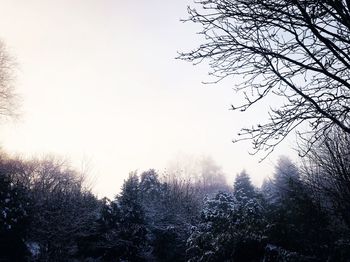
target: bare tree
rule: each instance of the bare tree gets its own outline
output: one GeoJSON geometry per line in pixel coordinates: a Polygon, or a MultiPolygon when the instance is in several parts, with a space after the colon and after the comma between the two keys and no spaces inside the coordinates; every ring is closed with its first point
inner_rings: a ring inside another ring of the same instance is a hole
{"type": "Polygon", "coordinates": [[[324,138],[316,142],[312,148],[310,148],[306,158],[304,158],[303,165],[304,180],[308,183],[314,194],[321,199],[326,207],[336,215],[340,216],[350,229],[350,146],[350,135],[342,132],[338,129],[333,128],[324,138]]]}
{"type": "Polygon", "coordinates": [[[198,48],[187,53],[181,53],[179,58],[196,63],[208,60],[212,70],[210,74],[216,77],[214,83],[230,76],[243,75],[244,79],[239,81],[236,86],[236,91],[245,97],[243,103],[235,106],[231,109],[244,111],[266,97],[276,96],[282,98],[282,106],[271,106],[268,121],[249,128],[243,128],[239,140],[252,139],[254,152],[264,151],[268,154],[293,130],[306,121],[311,128],[299,133],[302,137],[307,132],[312,132],[312,143],[333,126],[339,127],[341,131],[350,134],[350,2],[346,0],[275,0],[197,0],[196,9],[188,7],[190,16],[188,20],[201,25],[205,40],[198,48]]]}
{"type": "Polygon", "coordinates": [[[0,116],[7,117],[12,117],[16,115],[15,113],[17,108],[17,96],[15,92],[13,84],[14,80],[14,64],[15,66],[14,60],[7,52],[5,44],[0,40],[0,116]]]}
{"type": "Polygon", "coordinates": [[[35,255],[40,257],[41,261],[64,261],[69,260],[67,256],[73,256],[77,254],[77,242],[85,237],[89,237],[94,231],[93,223],[97,220],[99,204],[97,199],[85,185],[85,176],[71,168],[69,164],[63,159],[52,156],[48,156],[41,159],[34,159],[26,160],[19,157],[13,158],[2,153],[0,156],[0,176],[9,176],[12,185],[16,188],[24,188],[28,199],[23,200],[20,204],[25,208],[28,219],[28,225],[26,229],[27,235],[25,239],[28,244],[32,244],[38,246],[38,253],[35,255]]]}
{"type": "Polygon", "coordinates": [[[167,171],[163,175],[162,180],[171,184],[178,183],[182,180],[186,184],[188,184],[195,187],[203,193],[207,194],[212,193],[216,193],[221,190],[222,191],[229,190],[225,175],[222,169],[215,161],[211,156],[201,156],[179,155],[176,159],[170,162],[167,171]]]}

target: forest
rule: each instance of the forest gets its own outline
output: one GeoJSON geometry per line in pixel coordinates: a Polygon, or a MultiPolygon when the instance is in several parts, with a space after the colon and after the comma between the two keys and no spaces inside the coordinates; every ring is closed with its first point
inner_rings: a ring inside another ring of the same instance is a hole
{"type": "Polygon", "coordinates": [[[318,145],[300,167],[286,157],[281,157],[276,164],[274,173],[259,189],[253,185],[248,174],[244,170],[236,176],[233,184],[227,184],[219,168],[204,168],[195,181],[168,174],[160,174],[152,169],[139,174],[132,172],[125,181],[120,192],[114,199],[98,199],[87,186],[84,175],[73,170],[65,162],[53,157],[49,158],[27,160],[1,155],[0,162],[0,215],[0,261],[194,261],[348,261],[350,254],[350,159],[349,136],[345,137],[334,131],[332,141],[318,145]]]}

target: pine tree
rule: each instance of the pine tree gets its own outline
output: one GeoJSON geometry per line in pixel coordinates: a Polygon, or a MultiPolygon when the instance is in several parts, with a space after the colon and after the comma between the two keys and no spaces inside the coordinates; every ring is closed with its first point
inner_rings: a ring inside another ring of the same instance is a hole
{"type": "Polygon", "coordinates": [[[234,183],[234,187],[233,194],[238,201],[244,201],[244,202],[249,200],[256,196],[255,188],[254,187],[251,182],[249,175],[247,174],[245,170],[243,171],[237,175],[235,180],[234,183]]]}
{"type": "Polygon", "coordinates": [[[140,189],[139,188],[139,179],[136,173],[131,173],[128,179],[124,182],[121,193],[116,199],[117,204],[114,208],[119,208],[120,216],[119,220],[120,226],[119,238],[125,241],[125,252],[123,255],[122,259],[127,259],[131,261],[139,261],[143,260],[143,253],[147,247],[147,241],[146,237],[147,231],[146,227],[145,214],[142,206],[140,189]]]}
{"type": "Polygon", "coordinates": [[[268,212],[269,224],[266,231],[271,243],[288,251],[298,252],[302,256],[315,256],[321,259],[327,252],[327,242],[329,243],[331,235],[329,229],[329,223],[325,214],[318,203],[312,198],[307,188],[300,178],[300,173],[296,165],[287,158],[281,158],[278,162],[270,191],[268,212]]]}
{"type": "Polygon", "coordinates": [[[231,194],[220,192],[213,198],[206,198],[203,210],[202,209],[201,221],[197,227],[193,227],[192,231],[193,231],[187,242],[188,247],[187,252],[188,261],[191,262],[198,261],[202,262],[207,261],[225,261],[231,258],[235,244],[235,238],[232,233],[233,219],[235,208],[234,198],[231,194]]]}
{"type": "Polygon", "coordinates": [[[145,214],[147,222],[150,226],[157,224],[162,218],[161,210],[162,206],[162,202],[164,197],[164,192],[163,187],[161,183],[158,178],[158,174],[152,169],[142,173],[139,186],[141,201],[145,214]]]}
{"type": "Polygon", "coordinates": [[[188,241],[188,247],[187,254],[190,261],[258,261],[263,255],[264,244],[262,240],[262,233],[265,223],[262,207],[258,198],[254,196],[249,198],[248,195],[253,195],[254,189],[250,183],[249,177],[245,174],[236,178],[236,194],[232,194],[220,192],[214,198],[206,199],[202,214],[202,220],[198,227],[194,228],[193,232],[188,241]],[[249,190],[245,191],[246,187],[249,190]]]}

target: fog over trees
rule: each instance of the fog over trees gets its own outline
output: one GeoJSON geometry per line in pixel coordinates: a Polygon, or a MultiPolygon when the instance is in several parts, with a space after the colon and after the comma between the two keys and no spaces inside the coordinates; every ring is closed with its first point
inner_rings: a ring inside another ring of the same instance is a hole
{"type": "MultiPolygon", "coordinates": [[[[112,199],[98,199],[85,184],[83,175],[73,170],[64,162],[56,158],[33,159],[27,160],[3,155],[0,160],[1,185],[0,198],[0,236],[0,257],[2,261],[269,261],[347,261],[350,255],[348,192],[345,184],[339,182],[343,175],[335,171],[331,172],[318,162],[310,159],[301,168],[286,157],[281,157],[276,165],[274,175],[259,188],[253,185],[246,170],[236,175],[233,183],[228,184],[224,183],[214,190],[212,186],[175,178],[170,181],[153,169],[140,173],[130,173],[126,179],[120,193],[112,199]]],[[[322,161],[333,156],[324,151],[322,161]]]]}
{"type": "MultiPolygon", "coordinates": [[[[261,1],[257,0],[198,0],[189,10],[189,21],[200,24],[205,40],[196,50],[180,54],[180,58],[196,63],[208,60],[216,82],[240,74],[246,77],[237,87],[237,92],[244,95],[242,104],[231,108],[246,111],[254,104],[271,96],[281,97],[283,104],[279,107],[270,106],[270,120],[251,128],[243,128],[240,140],[251,139],[255,152],[263,151],[267,155],[294,130],[300,135],[294,146],[299,148],[300,158],[294,160],[282,155],[275,164],[274,171],[260,187],[253,184],[249,173],[244,169],[238,174],[225,174],[220,165],[210,158],[176,160],[165,170],[147,170],[130,172],[120,189],[116,188],[114,198],[98,198],[93,192],[85,173],[77,171],[66,161],[52,155],[40,158],[17,156],[1,151],[0,156],[0,261],[156,261],[219,262],[223,261],[244,262],[335,262],[350,261],[350,83],[350,2],[343,0],[308,1],[294,0],[261,1]],[[298,127],[307,122],[307,129],[302,131],[298,127]]],[[[16,116],[13,60],[7,52],[4,44],[0,41],[0,116],[16,116]]]]}

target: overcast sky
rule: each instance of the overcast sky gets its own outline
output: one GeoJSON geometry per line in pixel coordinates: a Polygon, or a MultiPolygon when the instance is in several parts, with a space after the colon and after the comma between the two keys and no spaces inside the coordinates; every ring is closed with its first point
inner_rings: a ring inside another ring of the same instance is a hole
{"type": "Polygon", "coordinates": [[[290,148],[293,137],[280,146],[267,160],[259,164],[260,156],[249,156],[250,143],[232,144],[240,127],[254,123],[265,116],[266,105],[257,106],[245,114],[229,111],[230,105],[239,100],[232,89],[235,79],[214,85],[202,85],[202,81],[210,80],[207,65],[194,66],[189,63],[175,59],[177,52],[189,50],[197,46],[201,39],[196,33],[199,28],[189,23],[182,23],[179,19],[187,17],[186,7],[193,1],[181,0],[142,0],[130,1],[108,0],[1,0],[0,19],[0,37],[6,44],[10,53],[16,58],[19,70],[16,85],[17,91],[22,97],[21,118],[15,122],[2,123],[0,143],[6,151],[30,156],[51,153],[71,159],[73,165],[78,167],[83,162],[89,162],[92,176],[96,177],[95,190],[99,196],[112,196],[118,192],[123,181],[130,171],[154,168],[162,172],[171,161],[183,155],[196,156],[209,155],[221,166],[232,184],[235,174],[243,169],[250,173],[255,183],[259,184],[266,175],[271,174],[278,155],[294,155],[290,148]]]}

